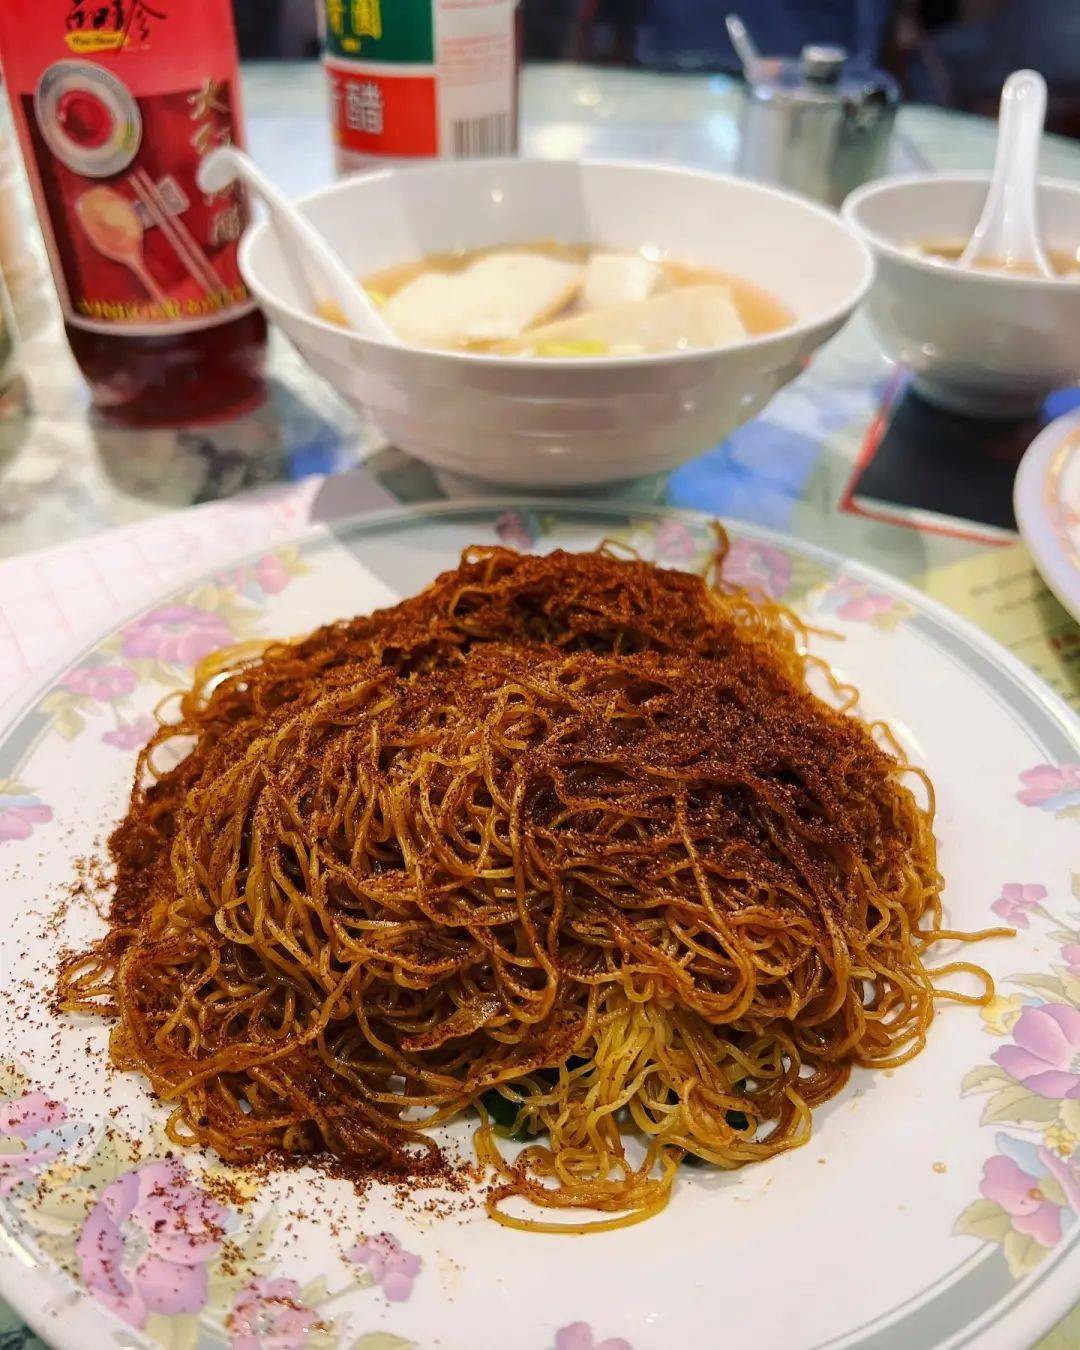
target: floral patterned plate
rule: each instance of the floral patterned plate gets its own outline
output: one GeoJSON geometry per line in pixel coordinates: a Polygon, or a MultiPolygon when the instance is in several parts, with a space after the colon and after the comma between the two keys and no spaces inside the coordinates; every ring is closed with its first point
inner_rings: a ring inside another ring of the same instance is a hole
{"type": "Polygon", "coordinates": [[[1080,864],[1080,736],[1075,718],[1024,668],[957,618],[897,582],[809,547],[758,532],[739,531],[726,561],[728,578],[792,605],[843,640],[817,639],[834,665],[863,691],[864,711],[890,720],[911,756],[934,774],[949,919],[960,928],[1007,920],[1018,936],[985,944],[977,954],[998,979],[999,995],[985,1011],[943,1005],[923,1055],[895,1072],[856,1075],[844,1093],[820,1110],[809,1146],[732,1175],[687,1170],[667,1210],[643,1226],[579,1238],[513,1233],[489,1222],[467,1194],[408,1204],[376,1185],[361,1198],[344,1183],[293,1173],[258,1183],[198,1153],[176,1152],[162,1134],[163,1112],[139,1080],[106,1071],[106,1030],[95,1022],[53,1018],[46,1004],[58,949],[84,941],[100,924],[91,904],[71,895],[72,875],[123,807],[134,755],[160,697],[189,681],[192,663],[221,644],[250,636],[296,633],[416,590],[470,543],[500,540],[521,548],[586,547],[613,536],[666,564],[699,567],[713,546],[708,521],[692,515],[551,504],[512,509],[485,503],[393,513],[310,534],[293,547],[245,560],[126,619],[68,662],[0,736],[0,962],[4,990],[0,1088],[0,1292],[53,1344],[66,1350],[163,1345],[179,1350],[384,1350],[412,1346],[457,1350],[665,1350],[693,1346],[892,1350],[969,1346],[1006,1350],[1031,1343],[1065,1312],[1080,1289],[1080,864]]]}
{"type": "Polygon", "coordinates": [[[1014,505],[1019,530],[1045,582],[1073,617],[1080,622],[1080,416],[1074,413],[1057,419],[1044,428],[1031,444],[1022,461],[1015,480],[1014,505]]]}

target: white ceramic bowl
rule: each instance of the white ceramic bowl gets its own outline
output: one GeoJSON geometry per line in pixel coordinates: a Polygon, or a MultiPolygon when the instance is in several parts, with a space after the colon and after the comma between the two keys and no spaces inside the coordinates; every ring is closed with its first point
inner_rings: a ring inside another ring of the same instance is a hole
{"type": "Polygon", "coordinates": [[[794,195],[736,179],[670,168],[624,163],[527,161],[515,159],[442,164],[355,176],[303,199],[303,208],[355,272],[370,271],[441,249],[479,247],[544,238],[630,248],[654,245],[676,258],[714,265],[765,287],[795,314],[792,328],[734,346],[645,357],[561,361],[412,350],[362,339],[311,314],[267,225],[255,225],[243,242],[239,262],[252,291],[305,357],[349,403],[368,410],[395,444],[442,470],[517,487],[562,488],[606,482],[666,470],[708,448],[754,414],[843,323],[868,289],[874,267],[868,250],[835,214],[794,195]]]}
{"type": "MultiPolygon", "coordinates": [[[[978,220],[989,184],[986,175],[919,175],[880,180],[856,190],[844,203],[843,215],[874,250],[878,273],[867,303],[868,318],[888,355],[912,368],[918,388],[935,403],[964,413],[987,416],[1018,416],[1032,411],[1052,390],[1075,382],[1080,375],[1080,280],[1049,280],[958,269],[905,251],[912,242],[969,238],[978,220]]],[[[1045,180],[1040,185],[1040,215],[1044,240],[1051,246],[1075,250],[1080,241],[1080,184],[1045,180]]]]}

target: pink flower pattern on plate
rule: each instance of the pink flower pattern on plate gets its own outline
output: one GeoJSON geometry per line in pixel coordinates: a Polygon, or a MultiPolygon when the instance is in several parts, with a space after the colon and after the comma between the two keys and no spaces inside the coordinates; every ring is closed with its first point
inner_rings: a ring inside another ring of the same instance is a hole
{"type": "Polygon", "coordinates": [[[64,688],[75,694],[88,697],[98,702],[110,702],[128,695],[136,689],[137,679],[133,671],[127,667],[115,664],[106,664],[81,667],[71,671],[60,681],[64,688]]]}
{"type": "Polygon", "coordinates": [[[1047,890],[1044,886],[1036,884],[1008,883],[1002,886],[1001,895],[990,905],[993,911],[1015,927],[1025,929],[1029,927],[1028,913],[1047,897],[1047,890]]]}
{"type": "Polygon", "coordinates": [[[28,795],[16,796],[0,795],[0,842],[11,840],[25,840],[31,836],[35,826],[49,822],[53,817],[52,808],[42,803],[37,797],[28,795]]]}
{"type": "Polygon", "coordinates": [[[691,531],[685,522],[676,518],[667,518],[657,526],[654,537],[655,554],[658,561],[665,562],[686,562],[694,557],[698,547],[691,531]]]}
{"type": "Polygon", "coordinates": [[[1080,1099],[1080,1010],[1064,1003],[1046,1003],[1040,1006],[1025,1007],[1012,1030],[1013,1044],[1004,1046],[993,1054],[994,1061],[1016,1080],[1039,1095],[1053,1100],[1080,1099]]]}
{"type": "Polygon", "coordinates": [[[198,1313],[204,1305],[207,1292],[207,1264],[218,1254],[229,1212],[203,1190],[191,1184],[186,1167],[177,1160],[163,1160],[129,1171],[104,1188],[84,1223],[76,1247],[84,1283],[99,1300],[135,1328],[143,1328],[150,1314],[198,1313]]]}
{"type": "Polygon", "coordinates": [[[540,534],[538,523],[533,513],[512,510],[502,513],[497,519],[494,526],[495,534],[501,543],[508,547],[523,552],[529,551],[540,534]]]}
{"type": "Polygon", "coordinates": [[[630,1343],[623,1338],[609,1338],[596,1342],[592,1328],[582,1320],[560,1328],[555,1334],[554,1350],[632,1350],[630,1343]]]}
{"type": "Polygon", "coordinates": [[[125,723],[102,734],[103,743],[124,750],[132,750],[140,748],[150,739],[159,724],[151,717],[142,716],[129,723],[125,723]]]}
{"type": "Polygon", "coordinates": [[[1046,811],[1055,812],[1080,804],[1080,763],[1067,763],[1060,765],[1041,764],[1022,772],[1019,776],[1023,786],[1017,793],[1017,798],[1023,805],[1036,807],[1046,811]]]}
{"type": "Polygon", "coordinates": [[[995,1155],[984,1164],[980,1190],[984,1197],[999,1204],[1009,1217],[1013,1228],[1047,1248],[1051,1247],[1061,1238],[1061,1210],[1044,1197],[1035,1179],[1010,1157],[995,1155]]]}
{"type": "Polygon", "coordinates": [[[404,1249],[398,1240],[389,1233],[383,1232],[372,1238],[365,1238],[346,1253],[346,1260],[365,1266],[375,1281],[382,1289],[388,1301],[396,1302],[408,1299],[422,1264],[420,1257],[404,1249]]]}
{"type": "Polygon", "coordinates": [[[785,594],[790,584],[792,571],[791,560],[785,552],[771,545],[739,537],[732,542],[723,564],[722,574],[725,581],[745,590],[752,595],[778,599],[785,594]]]}
{"type": "Polygon", "coordinates": [[[253,564],[236,567],[221,574],[218,580],[220,585],[257,602],[270,595],[277,595],[289,585],[292,578],[288,568],[278,553],[269,553],[256,560],[253,564]]]}
{"type": "Polygon", "coordinates": [[[128,658],[149,658],[176,665],[192,666],[212,652],[228,644],[233,635],[226,621],[218,614],[186,604],[175,604],[156,609],[136,620],[123,631],[122,651],[128,658]]]}
{"type": "Polygon", "coordinates": [[[846,575],[841,575],[825,590],[824,609],[844,620],[854,622],[867,622],[892,610],[896,602],[892,596],[868,584],[846,575]]]}
{"type": "Polygon", "coordinates": [[[1080,977],[1080,943],[1067,944],[1062,950],[1062,956],[1070,973],[1080,977]]]}
{"type": "Polygon", "coordinates": [[[257,1277],[239,1292],[227,1321],[230,1350],[305,1350],[309,1333],[320,1329],[321,1324],[315,1311],[302,1302],[299,1284],[293,1279],[257,1277]]]}
{"type": "Polygon", "coordinates": [[[277,553],[269,553],[258,559],[252,568],[254,576],[265,595],[277,595],[289,585],[291,575],[285,564],[277,553]]]}
{"type": "Polygon", "coordinates": [[[27,1146],[22,1152],[0,1154],[0,1195],[6,1195],[57,1157],[59,1150],[48,1143],[39,1142],[38,1137],[51,1131],[67,1119],[67,1110],[63,1103],[35,1090],[16,1098],[0,1102],[0,1138],[16,1138],[27,1146]]]}

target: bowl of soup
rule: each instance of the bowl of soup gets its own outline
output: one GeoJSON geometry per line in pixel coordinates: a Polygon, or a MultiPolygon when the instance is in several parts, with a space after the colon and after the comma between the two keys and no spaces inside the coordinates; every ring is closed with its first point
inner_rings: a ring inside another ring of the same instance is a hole
{"type": "Polygon", "coordinates": [[[879,180],[855,191],[843,205],[843,217],[859,232],[875,254],[878,272],[865,309],[886,354],[911,368],[918,390],[934,403],[966,415],[1016,418],[1034,412],[1052,390],[1080,381],[1080,184],[1043,179],[1038,188],[1042,239],[1055,273],[1053,278],[1036,276],[1006,257],[971,270],[959,267],[959,258],[978,221],[989,185],[988,176],[927,174],[879,180]]]}
{"type": "Polygon", "coordinates": [[[834,213],[784,191],[714,174],[626,163],[533,161],[516,159],[435,164],[355,176],[303,199],[300,206],[367,288],[401,343],[369,340],[350,330],[333,311],[315,312],[266,223],[249,230],[241,249],[241,266],[252,291],[309,362],[349,403],[370,413],[393,443],[442,471],[492,483],[539,489],[594,485],[667,470],[711,447],[758,410],[846,320],[869,286],[874,266],[868,249],[834,213]]]}

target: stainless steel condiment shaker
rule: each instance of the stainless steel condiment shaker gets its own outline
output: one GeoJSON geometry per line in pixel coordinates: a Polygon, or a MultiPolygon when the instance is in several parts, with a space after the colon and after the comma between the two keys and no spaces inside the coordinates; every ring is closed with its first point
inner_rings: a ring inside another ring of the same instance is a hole
{"type": "Polygon", "coordinates": [[[762,59],[747,84],[743,108],[738,169],[744,176],[785,186],[837,207],[853,188],[884,172],[899,96],[897,83],[883,71],[849,69],[844,47],[809,44],[797,60],[762,59]]]}

